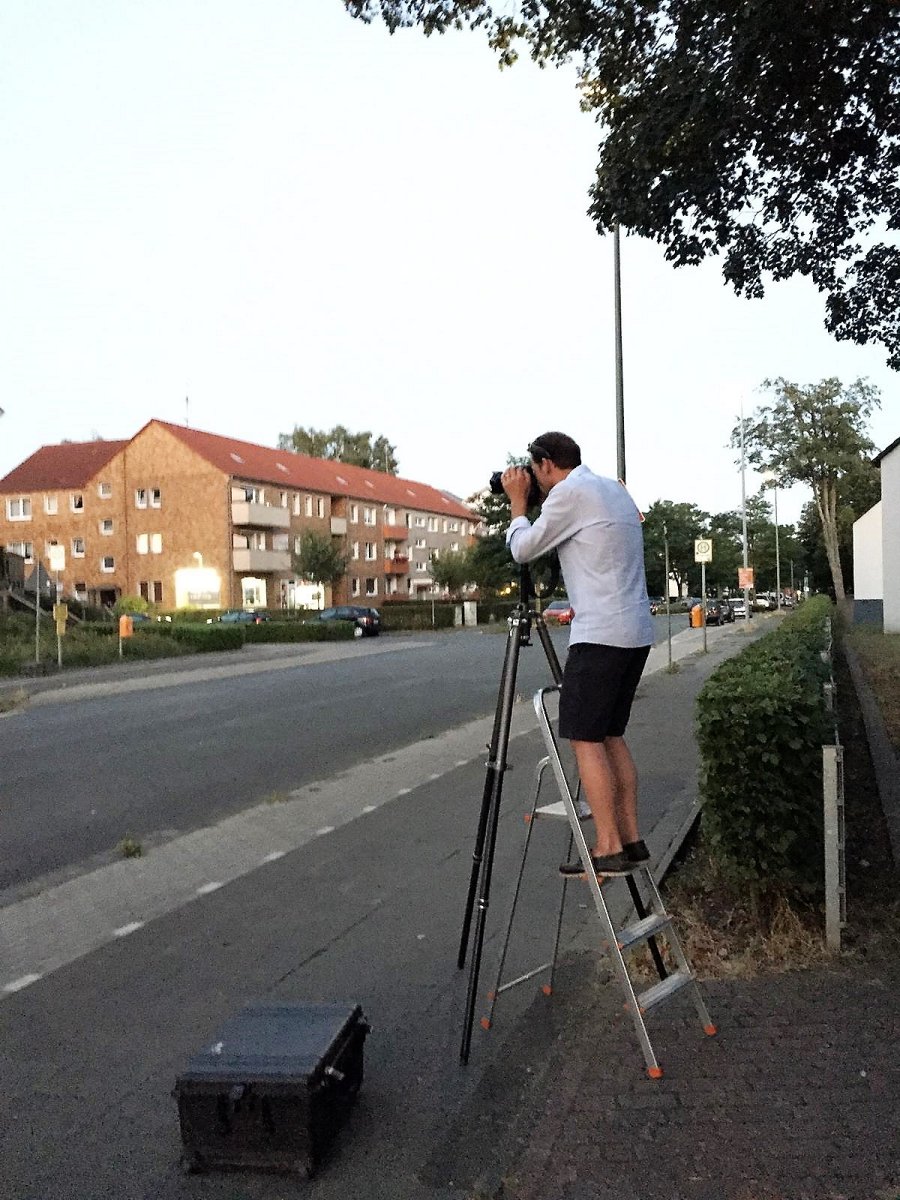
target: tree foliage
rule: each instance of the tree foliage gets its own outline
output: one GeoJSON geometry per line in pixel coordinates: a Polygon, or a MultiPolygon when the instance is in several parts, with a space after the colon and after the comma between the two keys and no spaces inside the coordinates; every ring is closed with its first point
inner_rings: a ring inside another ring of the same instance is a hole
{"type": "Polygon", "coordinates": [[[521,49],[541,65],[576,64],[583,109],[594,113],[604,129],[590,212],[601,231],[619,224],[660,243],[674,265],[694,264],[720,254],[724,276],[740,296],[761,297],[767,282],[797,275],[809,278],[826,297],[826,326],[837,338],[885,345],[891,367],[900,368],[900,310],[894,301],[900,277],[900,86],[900,7],[883,0],[783,0],[756,4],[738,0],[521,0],[513,6],[502,0],[343,0],[348,12],[368,22],[380,16],[391,30],[419,24],[427,34],[465,26],[484,30],[503,65],[512,65],[521,49]]]}
{"type": "Polygon", "coordinates": [[[437,557],[433,557],[430,564],[430,572],[435,584],[449,590],[452,599],[458,599],[467,583],[475,583],[469,550],[459,551],[445,550],[437,557]]]}
{"type": "Polygon", "coordinates": [[[689,579],[699,581],[700,569],[694,564],[694,540],[707,534],[709,515],[692,503],[657,500],[647,509],[643,526],[645,569],[649,594],[666,596],[665,575],[665,543],[668,536],[669,568],[680,595],[689,579]]]}
{"type": "MultiPolygon", "coordinates": [[[[875,448],[866,431],[867,418],[880,401],[877,389],[860,379],[845,389],[838,379],[830,378],[804,388],[783,379],[765,381],[763,386],[775,394],[773,402],[759,407],[743,424],[747,459],[757,467],[773,472],[780,486],[801,482],[810,485],[820,522],[836,600],[843,601],[845,592],[839,546],[838,511],[842,489],[853,487],[866,473],[866,461],[875,448]]],[[[731,443],[740,446],[740,425],[732,432],[731,443]]]]}
{"type": "Polygon", "coordinates": [[[293,570],[297,577],[321,585],[334,585],[345,575],[347,566],[347,560],[330,537],[308,530],[301,535],[299,550],[294,552],[292,559],[293,570]]]}
{"type": "Polygon", "coordinates": [[[398,474],[398,464],[395,447],[381,434],[373,439],[372,431],[353,433],[340,424],[328,431],[296,426],[291,434],[279,434],[278,448],[313,457],[338,461],[394,475],[398,474]]]}

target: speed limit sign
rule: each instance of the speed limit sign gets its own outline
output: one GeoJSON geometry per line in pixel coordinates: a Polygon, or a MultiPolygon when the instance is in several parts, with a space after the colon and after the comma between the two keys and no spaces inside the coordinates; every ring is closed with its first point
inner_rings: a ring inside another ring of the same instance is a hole
{"type": "Polygon", "coordinates": [[[695,563],[707,563],[712,561],[713,554],[712,541],[709,539],[697,539],[694,544],[695,550],[695,563]]]}

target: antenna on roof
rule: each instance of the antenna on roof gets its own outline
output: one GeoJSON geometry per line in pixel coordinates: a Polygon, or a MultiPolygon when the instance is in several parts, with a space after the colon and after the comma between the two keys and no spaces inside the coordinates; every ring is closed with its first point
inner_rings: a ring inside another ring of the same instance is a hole
{"type": "Polygon", "coordinates": [[[189,419],[189,397],[185,396],[185,426],[189,427],[190,424],[189,419]]]}

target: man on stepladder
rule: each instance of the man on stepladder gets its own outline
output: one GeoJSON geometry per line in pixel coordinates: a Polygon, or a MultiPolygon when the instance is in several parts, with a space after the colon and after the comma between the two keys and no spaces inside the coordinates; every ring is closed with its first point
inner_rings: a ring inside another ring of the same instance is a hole
{"type": "MultiPolygon", "coordinates": [[[[579,445],[564,433],[547,432],[528,445],[533,475],[545,499],[539,516],[533,524],[525,517],[530,479],[525,467],[512,467],[503,472],[502,485],[510,500],[512,517],[506,540],[515,562],[526,563],[556,549],[574,615],[560,696],[559,734],[572,742],[584,795],[594,819],[596,838],[591,860],[597,875],[626,876],[650,858],[639,832],[637,817],[637,771],[624,737],[635,692],[654,639],[646,586],[640,513],[621,482],[598,476],[582,465],[579,445]]],[[[584,865],[579,861],[561,865],[563,875],[584,875],[584,865]]]]}

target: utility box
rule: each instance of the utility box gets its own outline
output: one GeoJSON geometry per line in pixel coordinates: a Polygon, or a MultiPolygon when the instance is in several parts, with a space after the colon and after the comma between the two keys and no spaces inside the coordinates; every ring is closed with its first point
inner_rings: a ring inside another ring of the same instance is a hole
{"type": "Polygon", "coordinates": [[[692,628],[699,628],[703,626],[703,610],[702,605],[696,604],[691,608],[690,615],[690,624],[692,628]]]}
{"type": "Polygon", "coordinates": [[[224,1026],[190,1062],[175,1083],[183,1146],[182,1165],[187,1172],[226,1167],[284,1171],[312,1175],[349,1111],[363,1080],[363,1046],[369,1027],[358,1004],[260,1004],[245,1009],[224,1026]]]}

